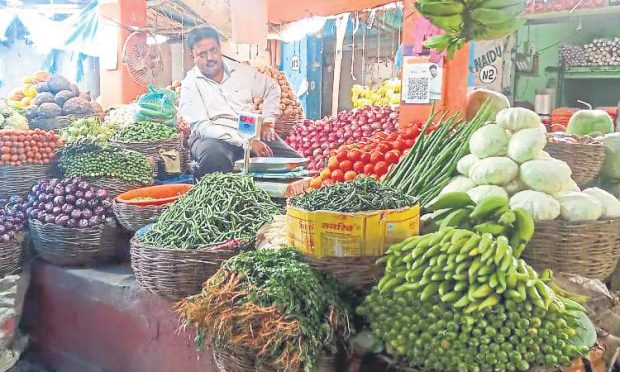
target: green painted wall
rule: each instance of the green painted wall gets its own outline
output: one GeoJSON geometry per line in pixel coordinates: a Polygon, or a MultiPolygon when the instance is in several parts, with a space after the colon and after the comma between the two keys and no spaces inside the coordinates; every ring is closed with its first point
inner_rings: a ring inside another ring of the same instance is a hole
{"type": "MultiPolygon", "coordinates": [[[[579,18],[569,19],[562,23],[535,25],[524,27],[519,31],[517,40],[518,52],[523,52],[525,43],[528,39],[533,45],[535,50],[539,52],[539,65],[538,72],[534,74],[517,74],[515,82],[515,95],[516,101],[527,101],[533,104],[536,90],[544,88],[558,88],[558,73],[554,71],[546,71],[547,67],[557,67],[559,63],[559,48],[565,44],[584,44],[595,38],[608,37],[620,37],[620,24],[615,17],[620,17],[616,16],[582,17],[581,22],[581,29],[578,30],[580,22],[579,18]]],[[[616,105],[620,99],[620,79],[585,79],[583,80],[567,80],[563,90],[557,92],[561,99],[561,105],[574,106],[577,99],[588,101],[595,105],[616,105]]]]}

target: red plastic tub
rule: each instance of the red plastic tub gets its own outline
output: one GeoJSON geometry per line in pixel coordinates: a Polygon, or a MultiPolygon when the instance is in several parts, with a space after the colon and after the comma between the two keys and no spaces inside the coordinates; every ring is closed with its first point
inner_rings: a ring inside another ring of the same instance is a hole
{"type": "Polygon", "coordinates": [[[156,206],[171,203],[177,200],[182,195],[189,191],[193,185],[187,184],[168,184],[164,185],[160,185],[131,190],[117,196],[116,202],[139,206],[156,206]],[[154,198],[151,200],[132,200],[137,198],[154,198]]]}

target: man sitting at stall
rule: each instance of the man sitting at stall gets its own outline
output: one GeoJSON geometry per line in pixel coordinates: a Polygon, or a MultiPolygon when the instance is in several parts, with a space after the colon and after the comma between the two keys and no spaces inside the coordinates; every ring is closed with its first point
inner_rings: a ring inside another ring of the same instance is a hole
{"type": "Polygon", "coordinates": [[[276,81],[260,73],[250,66],[225,58],[222,54],[218,32],[209,27],[197,27],[189,33],[187,40],[195,65],[187,74],[182,83],[179,108],[181,114],[190,127],[191,133],[188,142],[194,164],[194,175],[199,178],[206,174],[216,172],[229,172],[233,170],[234,162],[243,158],[244,151],[242,138],[237,132],[238,117],[240,112],[250,112],[253,108],[253,98],[263,98],[263,123],[260,138],[252,141],[250,147],[254,156],[296,158],[302,156],[287,145],[274,132],[274,122],[279,110],[280,96],[280,88],[276,81]]]}

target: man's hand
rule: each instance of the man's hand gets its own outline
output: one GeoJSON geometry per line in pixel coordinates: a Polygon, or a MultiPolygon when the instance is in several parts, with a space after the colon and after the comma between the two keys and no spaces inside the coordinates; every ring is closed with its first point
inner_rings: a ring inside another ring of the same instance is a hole
{"type": "Polygon", "coordinates": [[[252,141],[250,145],[252,152],[256,155],[260,157],[271,157],[273,156],[273,152],[271,148],[261,141],[256,139],[252,141]]]}
{"type": "Polygon", "coordinates": [[[274,141],[278,137],[274,130],[273,123],[264,123],[261,129],[261,139],[268,142],[274,141]]]}

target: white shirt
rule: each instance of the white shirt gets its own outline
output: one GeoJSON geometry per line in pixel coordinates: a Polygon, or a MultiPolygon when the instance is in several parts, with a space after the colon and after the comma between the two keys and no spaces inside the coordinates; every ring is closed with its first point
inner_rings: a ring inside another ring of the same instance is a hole
{"type": "Polygon", "coordinates": [[[441,99],[442,89],[442,80],[440,75],[436,75],[438,76],[432,77],[430,78],[429,83],[429,91],[430,99],[433,100],[439,100],[441,99]]]}
{"type": "Polygon", "coordinates": [[[204,76],[196,66],[188,72],[182,83],[179,106],[179,111],[190,127],[191,131],[197,134],[202,138],[209,138],[222,140],[237,146],[241,146],[243,142],[237,132],[238,116],[240,112],[248,112],[253,110],[253,98],[263,98],[262,118],[268,122],[274,122],[279,109],[281,91],[277,81],[262,74],[250,66],[224,59],[224,77],[221,83],[216,82],[204,76]]]}

